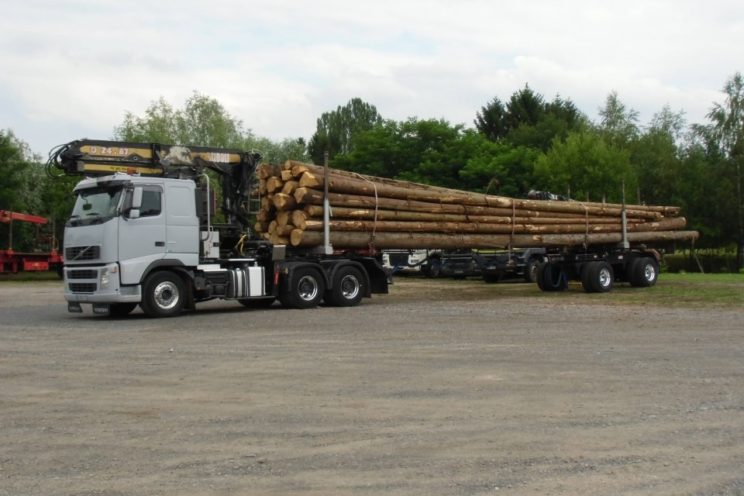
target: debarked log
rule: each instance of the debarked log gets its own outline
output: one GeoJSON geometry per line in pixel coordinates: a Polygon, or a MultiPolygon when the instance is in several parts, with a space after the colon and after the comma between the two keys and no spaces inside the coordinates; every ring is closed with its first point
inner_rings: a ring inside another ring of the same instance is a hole
{"type": "MultiPolygon", "coordinates": [[[[511,245],[514,248],[574,246],[588,244],[614,244],[622,241],[622,233],[564,234],[519,234],[514,236],[499,234],[488,235],[478,234],[405,233],[391,232],[382,232],[372,235],[368,233],[335,231],[330,233],[330,241],[336,249],[366,248],[373,246],[377,249],[448,249],[469,248],[474,249],[505,248],[511,245]]],[[[627,233],[628,242],[633,243],[688,241],[697,239],[700,234],[696,231],[651,231],[627,233]]],[[[290,236],[290,241],[293,246],[317,246],[323,243],[323,232],[294,229],[290,236]]]]}

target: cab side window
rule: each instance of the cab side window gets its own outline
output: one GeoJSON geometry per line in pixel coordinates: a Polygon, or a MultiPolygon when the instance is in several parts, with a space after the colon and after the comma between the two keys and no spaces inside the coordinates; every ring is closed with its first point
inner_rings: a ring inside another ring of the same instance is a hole
{"type": "Polygon", "coordinates": [[[155,216],[160,215],[162,208],[161,199],[162,195],[160,189],[148,188],[146,187],[143,192],[142,203],[140,210],[140,217],[155,216]]]}

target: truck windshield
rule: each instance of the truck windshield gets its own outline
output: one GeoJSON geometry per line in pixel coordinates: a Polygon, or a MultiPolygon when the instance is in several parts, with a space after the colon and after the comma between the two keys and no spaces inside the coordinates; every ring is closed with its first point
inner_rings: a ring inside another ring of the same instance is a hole
{"type": "Polygon", "coordinates": [[[116,216],[117,214],[122,191],[122,187],[95,188],[83,189],[77,191],[77,198],[71,215],[67,225],[71,226],[86,225],[102,223],[116,216]]]}

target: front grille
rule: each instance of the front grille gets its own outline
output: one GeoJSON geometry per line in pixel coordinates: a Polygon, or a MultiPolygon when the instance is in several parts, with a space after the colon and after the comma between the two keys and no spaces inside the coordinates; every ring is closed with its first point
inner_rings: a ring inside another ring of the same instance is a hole
{"type": "Polygon", "coordinates": [[[68,279],[96,279],[98,275],[97,270],[69,270],[67,274],[68,279]]]}
{"type": "Polygon", "coordinates": [[[86,260],[92,260],[100,258],[100,246],[94,245],[90,246],[83,246],[66,248],[65,253],[65,261],[68,262],[86,260]]]}
{"type": "Polygon", "coordinates": [[[97,283],[69,283],[69,287],[72,293],[92,293],[96,291],[97,287],[97,283]]]}

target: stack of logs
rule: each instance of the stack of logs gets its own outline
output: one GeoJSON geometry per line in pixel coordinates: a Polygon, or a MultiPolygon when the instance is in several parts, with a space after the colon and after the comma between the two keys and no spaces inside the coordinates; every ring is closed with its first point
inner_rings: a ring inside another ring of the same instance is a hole
{"type": "MultiPolygon", "coordinates": [[[[363,175],[329,168],[330,240],[335,249],[386,248],[417,249],[498,248],[512,247],[518,248],[618,243],[622,241],[622,205],[592,202],[527,200],[473,193],[410,182],[363,175]]],[[[288,244],[299,248],[323,245],[324,167],[289,160],[283,165],[261,164],[257,170],[261,203],[254,230],[274,244],[288,244]]],[[[682,231],[686,224],[677,207],[625,205],[627,240],[633,243],[691,240],[697,239],[697,231],[682,231]]]]}

